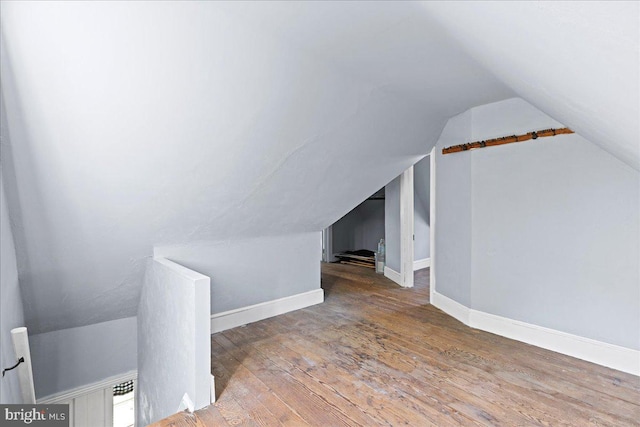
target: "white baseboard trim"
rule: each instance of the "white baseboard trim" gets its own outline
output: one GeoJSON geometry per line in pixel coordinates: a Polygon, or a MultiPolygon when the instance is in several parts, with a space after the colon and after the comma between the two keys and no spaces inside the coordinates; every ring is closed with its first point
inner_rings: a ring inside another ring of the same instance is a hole
{"type": "Polygon", "coordinates": [[[54,404],[67,401],[95,391],[101,390],[124,382],[137,379],[137,369],[126,373],[110,377],[100,381],[83,386],[78,387],[73,389],[57,393],[37,399],[37,404],[54,404]]]}
{"type": "Polygon", "coordinates": [[[215,333],[282,314],[314,305],[324,302],[324,292],[321,288],[315,290],[286,297],[228,311],[211,315],[211,334],[215,333]]]}
{"type": "Polygon", "coordinates": [[[402,286],[401,274],[392,269],[385,265],[384,270],[384,276],[401,286],[402,286]]]}
{"type": "Polygon", "coordinates": [[[435,292],[432,304],[448,314],[471,327],[506,337],[607,367],[635,375],[640,376],[640,351],[619,346],[532,324],[487,313],[468,308],[439,293],[435,292]]]}
{"type": "Polygon", "coordinates": [[[640,351],[627,348],[556,330],[475,310],[470,310],[470,326],[486,331],[574,357],[628,373],[640,376],[640,351]]]}
{"type": "Polygon", "coordinates": [[[429,258],[423,258],[425,259],[415,260],[414,261],[413,267],[414,271],[426,268],[429,268],[431,264],[431,259],[429,258]]]}
{"type": "Polygon", "coordinates": [[[431,297],[430,301],[432,305],[438,308],[447,314],[453,317],[466,325],[469,325],[469,308],[448,297],[445,296],[435,291],[431,292],[431,297]]]}

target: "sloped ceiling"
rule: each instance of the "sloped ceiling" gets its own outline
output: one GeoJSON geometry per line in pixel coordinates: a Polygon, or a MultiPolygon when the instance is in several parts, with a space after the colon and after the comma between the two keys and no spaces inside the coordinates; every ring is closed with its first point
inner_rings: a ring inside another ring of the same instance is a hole
{"type": "Polygon", "coordinates": [[[425,10],[446,29],[446,33],[458,41],[468,53],[516,92],[519,96],[634,168],[640,171],[640,1],[533,2],[482,2],[426,2],[422,4],[425,10]]]}
{"type": "MultiPolygon", "coordinates": [[[[255,2],[2,2],[2,22],[2,169],[14,231],[27,324],[33,333],[84,325],[136,314],[143,260],[152,254],[154,246],[319,230],[332,223],[429,151],[449,117],[474,106],[528,93],[503,75],[508,87],[468,54],[468,42],[450,21],[449,11],[414,2],[255,2]]],[[[570,58],[560,57],[557,62],[564,65],[570,58]]]]}

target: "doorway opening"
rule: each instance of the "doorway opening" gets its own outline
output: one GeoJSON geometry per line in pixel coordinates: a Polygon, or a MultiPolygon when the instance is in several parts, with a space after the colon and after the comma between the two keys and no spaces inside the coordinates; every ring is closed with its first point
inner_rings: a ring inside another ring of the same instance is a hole
{"type": "MultiPolygon", "coordinates": [[[[431,286],[434,280],[433,265],[435,248],[435,158],[433,150],[361,204],[338,221],[323,231],[323,262],[337,262],[340,258],[335,255],[348,251],[356,252],[353,264],[360,265],[363,260],[356,258],[364,254],[356,253],[362,249],[370,250],[371,255],[377,251],[377,243],[384,238],[385,256],[384,276],[403,287],[413,287],[415,278],[419,280],[422,286],[431,286]]],[[[371,258],[369,267],[373,269],[375,265],[371,258]]]]}
{"type": "Polygon", "coordinates": [[[113,386],[113,427],[134,427],[135,423],[135,392],[134,388],[135,382],[134,380],[130,380],[113,386]]]}

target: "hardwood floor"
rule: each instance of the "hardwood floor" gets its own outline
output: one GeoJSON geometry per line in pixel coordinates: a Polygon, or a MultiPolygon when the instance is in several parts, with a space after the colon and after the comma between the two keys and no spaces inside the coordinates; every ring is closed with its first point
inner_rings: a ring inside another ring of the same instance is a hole
{"type": "Polygon", "coordinates": [[[154,426],[396,426],[400,425],[423,426],[477,425],[494,426],[640,426],[640,378],[491,334],[471,329],[429,305],[428,270],[417,271],[414,289],[403,289],[366,268],[335,264],[323,264],[322,283],[326,300],[323,304],[212,335],[212,367],[216,380],[218,402],[193,414],[176,414],[154,426]]]}

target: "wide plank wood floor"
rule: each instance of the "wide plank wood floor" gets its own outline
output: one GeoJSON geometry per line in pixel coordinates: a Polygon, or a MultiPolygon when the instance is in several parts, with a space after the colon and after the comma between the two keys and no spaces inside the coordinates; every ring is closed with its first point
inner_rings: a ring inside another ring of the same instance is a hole
{"type": "Polygon", "coordinates": [[[429,304],[428,270],[416,271],[416,287],[404,290],[368,268],[323,263],[322,283],[326,303],[212,335],[212,369],[215,376],[218,400],[214,405],[191,414],[181,413],[156,423],[155,427],[178,426],[454,426],[640,426],[640,378],[467,327],[429,304]]]}

